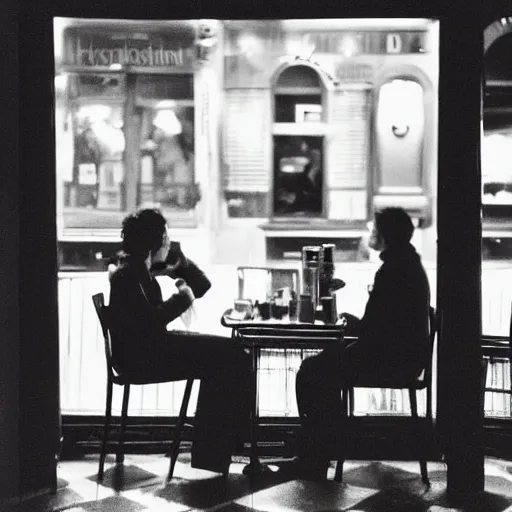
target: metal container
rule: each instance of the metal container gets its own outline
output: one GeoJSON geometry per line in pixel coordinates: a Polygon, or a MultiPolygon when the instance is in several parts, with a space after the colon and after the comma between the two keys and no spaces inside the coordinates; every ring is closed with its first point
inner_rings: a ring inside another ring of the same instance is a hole
{"type": "Polygon", "coordinates": [[[335,244],[322,244],[323,254],[323,260],[324,264],[327,263],[333,264],[334,262],[334,256],[335,244]]]}
{"type": "Polygon", "coordinates": [[[330,295],[330,289],[331,285],[334,275],[334,254],[335,244],[322,244],[322,257],[320,265],[319,284],[319,291],[320,297],[325,297],[330,295]]]}
{"type": "Polygon", "coordinates": [[[337,320],[336,301],[334,296],[321,297],[323,317],[323,321],[327,324],[335,324],[337,320]]]}
{"type": "Polygon", "coordinates": [[[310,323],[314,323],[315,317],[315,312],[310,294],[301,294],[298,306],[298,318],[300,322],[310,323]]]}
{"type": "Polygon", "coordinates": [[[323,252],[322,246],[304,246],[302,249],[302,286],[301,288],[302,294],[309,294],[311,297],[312,306],[314,311],[319,304],[319,281],[323,252]]]}

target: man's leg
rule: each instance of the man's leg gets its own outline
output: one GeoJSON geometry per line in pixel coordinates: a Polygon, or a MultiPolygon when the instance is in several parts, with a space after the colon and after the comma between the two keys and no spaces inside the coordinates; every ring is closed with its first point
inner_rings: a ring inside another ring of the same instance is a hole
{"type": "Polygon", "coordinates": [[[178,380],[192,378],[201,380],[194,423],[194,441],[192,449],[192,466],[219,471],[224,471],[228,469],[232,454],[236,445],[249,430],[249,409],[250,401],[253,397],[250,358],[239,344],[229,338],[196,334],[175,334],[169,333],[167,343],[160,355],[164,360],[170,380],[178,380]]]}
{"type": "Polygon", "coordinates": [[[325,477],[331,457],[336,449],[340,435],[341,421],[341,397],[340,360],[341,347],[332,347],[317,355],[304,360],[297,375],[296,386],[297,403],[301,420],[301,433],[299,437],[299,456],[305,467],[310,469],[313,476],[325,477]]]}

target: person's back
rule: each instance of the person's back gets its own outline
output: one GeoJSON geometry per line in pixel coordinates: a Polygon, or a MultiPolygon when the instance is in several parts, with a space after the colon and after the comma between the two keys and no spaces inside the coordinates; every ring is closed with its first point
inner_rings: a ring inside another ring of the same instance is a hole
{"type": "Polygon", "coordinates": [[[363,355],[367,370],[385,373],[391,371],[405,375],[417,374],[422,368],[425,358],[428,353],[430,293],[428,279],[419,256],[412,245],[408,244],[386,248],[381,255],[383,263],[375,276],[374,282],[359,329],[359,337],[356,347],[363,355]]]}
{"type": "Polygon", "coordinates": [[[155,306],[162,302],[161,291],[155,280],[150,278],[143,261],[139,262],[132,258],[125,258],[111,276],[110,283],[110,307],[112,327],[112,349],[113,359],[117,366],[127,371],[133,371],[143,363],[145,357],[154,356],[158,345],[164,342],[166,327],[165,321],[160,322],[156,321],[156,317],[146,305],[146,301],[155,306]]]}

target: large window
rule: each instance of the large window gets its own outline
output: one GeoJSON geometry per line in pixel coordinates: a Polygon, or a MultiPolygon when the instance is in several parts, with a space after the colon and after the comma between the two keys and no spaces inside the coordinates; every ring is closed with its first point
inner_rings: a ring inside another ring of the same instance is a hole
{"type": "Polygon", "coordinates": [[[64,189],[64,214],[66,227],[91,227],[97,219],[118,222],[119,216],[107,216],[104,212],[126,212],[141,206],[154,206],[167,210],[192,210],[197,202],[194,173],[194,121],[193,80],[191,76],[157,76],[147,75],[134,77],[122,75],[81,74],[69,77],[71,92],[66,105],[70,111],[69,123],[66,127],[72,134],[68,142],[73,146],[61,149],[73,153],[73,164],[58,169],[63,179],[64,189]]]}
{"type": "MultiPolygon", "coordinates": [[[[83,268],[83,257],[96,263],[88,269],[105,270],[102,258],[109,255],[107,235],[118,242],[122,217],[139,206],[160,206],[173,229],[182,221],[193,219],[197,199],[196,178],[201,175],[208,216],[215,218],[213,237],[201,230],[201,249],[217,237],[226,242],[215,250],[230,255],[229,263],[213,261],[203,267],[213,284],[211,291],[198,302],[199,331],[230,336],[218,320],[237,295],[237,267],[245,257],[260,265],[261,218],[271,218],[277,224],[301,229],[275,238],[284,241],[299,240],[295,245],[321,244],[336,236],[336,272],[347,284],[337,295],[340,310],[362,315],[380,259],[373,252],[368,262],[348,262],[346,246],[360,239],[377,206],[373,197],[379,192],[391,206],[402,206],[417,214],[408,194],[424,197],[435,205],[436,164],[436,123],[423,122],[437,111],[437,49],[427,39],[437,39],[436,23],[429,20],[262,20],[251,22],[218,22],[224,28],[220,66],[203,75],[194,66],[186,69],[147,69],[142,64],[150,45],[146,35],[147,22],[119,23],[117,37],[103,36],[114,49],[126,42],[137,65],[112,69],[80,69],[75,66],[60,68],[56,81],[61,91],[56,100],[58,174],[62,196],[63,229],[61,270],[83,268]],[[424,169],[421,140],[434,141],[426,148],[431,164],[424,169]],[[431,85],[422,86],[413,71],[418,70],[429,76],[431,85]],[[407,60],[412,71],[405,74],[400,71],[407,60]],[[259,217],[232,222],[228,217],[259,217]],[[220,84],[217,105],[213,88],[220,84]],[[377,159],[377,147],[388,147],[377,159]],[[426,107],[423,99],[429,93],[431,101],[426,107]],[[209,111],[204,105],[209,101],[215,105],[209,111]],[[411,190],[421,181],[423,189],[411,190]],[[316,41],[317,55],[310,54],[316,41]],[[138,30],[126,31],[136,23],[138,30]]],[[[103,382],[85,371],[91,364],[104,369],[101,333],[89,296],[103,289],[108,297],[108,279],[104,272],[88,274],[61,272],[59,284],[59,318],[61,329],[62,404],[65,412],[93,412],[102,408],[103,382]]],[[[266,350],[260,362],[261,409],[265,415],[297,417],[294,378],[304,353],[266,350]]],[[[359,414],[408,411],[407,397],[395,391],[358,391],[356,410],[359,414]]],[[[433,306],[436,300],[436,224],[426,229],[418,225],[412,242],[423,258],[431,286],[433,306]]],[[[139,413],[168,415],[174,404],[166,399],[170,384],[141,390],[139,404],[134,398],[133,409],[139,413]]],[[[167,26],[161,44],[170,60],[177,50],[164,48],[174,32],[167,26]]],[[[163,283],[165,297],[174,291],[173,283],[163,283]]],[[[290,245],[284,252],[293,253],[298,247],[290,245]]],[[[87,65],[91,54],[83,53],[87,65]]]]}
{"type": "Polygon", "coordinates": [[[511,370],[510,359],[506,350],[510,328],[512,295],[512,80],[512,67],[510,63],[510,54],[512,50],[512,18],[503,18],[488,26],[484,33],[485,49],[484,62],[485,66],[483,106],[484,110],[481,150],[482,168],[483,255],[482,274],[482,331],[486,346],[492,346],[484,351],[487,363],[487,376],[485,400],[485,412],[487,416],[510,418],[512,413],[511,388],[511,370]]]}
{"type": "Polygon", "coordinates": [[[485,61],[484,108],[482,150],[482,183],[483,227],[483,256],[485,260],[510,260],[512,256],[512,170],[510,163],[512,152],[512,69],[509,58],[512,45],[512,34],[510,30],[510,23],[506,17],[491,26],[487,31],[485,61]]]}
{"type": "MultiPolygon", "coordinates": [[[[194,45],[196,29],[192,21],[176,21],[171,23],[117,20],[84,20],[57,18],[54,23],[55,63],[55,121],[57,148],[57,196],[59,251],[60,268],[68,270],[97,270],[105,267],[104,260],[118,249],[121,222],[126,214],[142,207],[158,207],[175,228],[194,228],[198,223],[198,210],[196,206],[200,200],[200,188],[197,177],[196,105],[195,99],[197,52],[194,45]]],[[[203,155],[202,166],[207,166],[203,155]]]]}

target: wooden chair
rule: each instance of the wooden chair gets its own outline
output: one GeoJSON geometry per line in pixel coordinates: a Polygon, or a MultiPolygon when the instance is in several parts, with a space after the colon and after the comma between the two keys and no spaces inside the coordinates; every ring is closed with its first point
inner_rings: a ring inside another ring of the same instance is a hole
{"type": "MultiPolygon", "coordinates": [[[[380,380],[379,379],[373,380],[366,379],[354,382],[352,386],[344,388],[342,394],[342,409],[346,414],[347,418],[353,416],[354,410],[354,387],[371,388],[402,389],[408,389],[411,408],[412,419],[415,424],[418,438],[418,445],[420,450],[419,461],[422,479],[424,483],[429,484],[426,459],[426,454],[424,448],[423,438],[421,434],[422,428],[422,422],[417,411],[417,391],[426,389],[426,417],[431,427],[433,423],[432,414],[432,361],[434,341],[437,328],[437,323],[436,314],[434,308],[430,307],[429,312],[430,335],[429,338],[429,349],[428,357],[425,363],[424,369],[420,376],[410,381],[405,381],[402,379],[397,379],[392,376],[388,378],[380,380]]],[[[343,473],[344,455],[337,460],[335,476],[335,481],[342,482],[343,473]]],[[[344,426],[343,432],[347,432],[347,426],[344,426]]]]}
{"type": "MultiPolygon", "coordinates": [[[[124,460],[123,442],[127,416],[130,391],[130,385],[154,384],[163,381],[128,379],[113,365],[112,358],[109,324],[109,308],[104,303],[104,293],[98,293],[92,297],[93,302],[100,322],[103,334],[107,369],[107,394],[104,432],[100,456],[98,475],[98,480],[102,481],[104,474],[104,465],[112,415],[112,405],[113,383],[124,387],[119,437],[116,456],[116,463],[122,464],[124,460]]],[[[170,455],[170,466],[168,476],[168,481],[172,478],[176,461],[178,457],[181,439],[185,425],[185,420],[193,384],[193,379],[188,379],[176,424],[174,437],[170,455]]]]}

